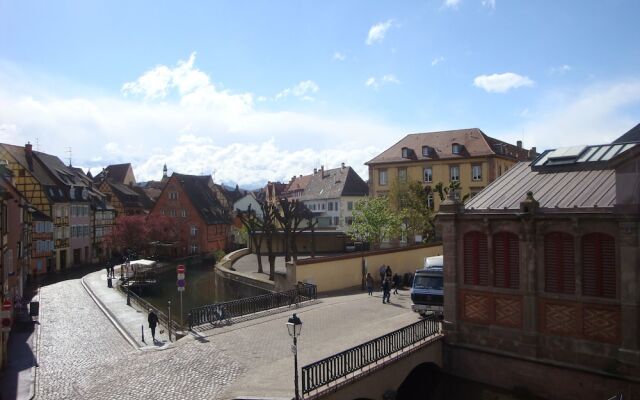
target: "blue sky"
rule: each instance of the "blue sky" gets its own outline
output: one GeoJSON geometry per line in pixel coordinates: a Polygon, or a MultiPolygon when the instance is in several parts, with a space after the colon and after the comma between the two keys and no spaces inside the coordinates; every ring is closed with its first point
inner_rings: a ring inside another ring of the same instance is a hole
{"type": "Polygon", "coordinates": [[[342,161],[353,166],[366,178],[364,163],[409,133],[475,127],[494,137],[542,149],[566,145],[608,142],[640,122],[640,48],[637,44],[640,2],[634,0],[570,1],[449,0],[404,2],[342,1],[302,2],[249,2],[69,1],[41,2],[0,0],[0,141],[16,144],[38,143],[39,149],[66,159],[71,146],[73,165],[97,170],[111,163],[132,162],[138,180],[159,179],[164,162],[170,170],[185,173],[213,173],[216,181],[251,186],[310,172],[315,166],[338,167],[342,161]]]}

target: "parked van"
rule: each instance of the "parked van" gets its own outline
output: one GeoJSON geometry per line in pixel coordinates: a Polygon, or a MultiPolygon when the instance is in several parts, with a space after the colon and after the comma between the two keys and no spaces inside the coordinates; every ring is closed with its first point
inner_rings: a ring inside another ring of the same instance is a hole
{"type": "Polygon", "coordinates": [[[423,269],[417,270],[415,274],[411,291],[411,298],[413,303],[412,311],[419,313],[423,318],[432,313],[442,318],[443,314],[443,256],[425,257],[423,269]]]}

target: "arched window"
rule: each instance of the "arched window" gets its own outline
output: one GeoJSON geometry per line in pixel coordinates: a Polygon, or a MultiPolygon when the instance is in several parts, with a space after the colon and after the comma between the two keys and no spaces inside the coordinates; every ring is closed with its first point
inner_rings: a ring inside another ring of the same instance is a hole
{"type": "Polygon", "coordinates": [[[612,236],[601,233],[591,233],[583,236],[582,243],[583,279],[582,278],[583,291],[582,295],[615,298],[617,290],[617,282],[615,262],[615,240],[612,236]]]}
{"type": "Polygon", "coordinates": [[[575,294],[575,270],[574,241],[573,236],[567,233],[559,232],[545,234],[544,241],[545,282],[545,292],[575,294]]]}
{"type": "Polygon", "coordinates": [[[519,289],[519,243],[518,236],[509,232],[498,232],[493,237],[494,274],[494,286],[515,289],[519,289]]]}
{"type": "Polygon", "coordinates": [[[485,234],[476,231],[472,231],[465,234],[463,238],[464,258],[463,256],[464,272],[464,283],[474,285],[488,285],[488,261],[487,238],[485,234]]]}

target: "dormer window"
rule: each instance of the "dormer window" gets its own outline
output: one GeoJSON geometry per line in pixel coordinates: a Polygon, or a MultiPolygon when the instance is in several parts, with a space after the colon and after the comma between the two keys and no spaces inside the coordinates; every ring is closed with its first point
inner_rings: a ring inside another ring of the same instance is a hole
{"type": "Polygon", "coordinates": [[[457,143],[453,143],[452,146],[452,153],[455,154],[460,154],[462,153],[463,145],[457,143]]]}
{"type": "Polygon", "coordinates": [[[405,147],[403,147],[402,150],[402,158],[409,158],[410,150],[409,148],[405,147]]]}
{"type": "Polygon", "coordinates": [[[422,146],[422,155],[425,157],[429,157],[431,153],[431,148],[428,146],[422,146]]]}

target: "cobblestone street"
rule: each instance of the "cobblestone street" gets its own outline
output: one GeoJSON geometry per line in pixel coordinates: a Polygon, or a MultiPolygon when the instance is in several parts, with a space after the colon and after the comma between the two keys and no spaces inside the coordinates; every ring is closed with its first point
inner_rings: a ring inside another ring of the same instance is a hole
{"type": "Polygon", "coordinates": [[[79,280],[70,280],[43,287],[41,291],[41,310],[36,399],[138,399],[161,398],[165,399],[196,398],[211,399],[242,372],[242,368],[228,357],[220,353],[211,345],[174,346],[160,351],[140,351],[133,348],[119,333],[87,294],[79,280]]]}
{"type": "Polygon", "coordinates": [[[417,316],[409,310],[408,291],[392,297],[392,304],[383,306],[379,292],[371,297],[363,293],[321,299],[316,303],[298,309],[290,308],[254,319],[212,329],[206,329],[163,347],[149,346],[135,348],[126,340],[88,294],[78,278],[42,287],[40,293],[41,306],[36,399],[229,399],[238,396],[258,396],[287,397],[293,395],[291,342],[284,325],[291,312],[297,312],[305,324],[300,342],[299,358],[302,366],[415,321],[417,316]]]}

